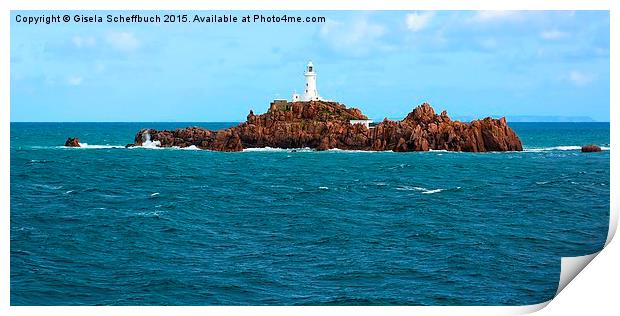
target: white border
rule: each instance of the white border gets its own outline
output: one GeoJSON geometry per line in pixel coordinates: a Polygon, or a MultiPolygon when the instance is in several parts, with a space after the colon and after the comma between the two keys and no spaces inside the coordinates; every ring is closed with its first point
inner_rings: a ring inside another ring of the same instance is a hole
{"type": "MultiPolygon", "coordinates": [[[[44,314],[67,315],[82,315],[87,313],[95,315],[147,313],[153,315],[195,315],[210,312],[227,315],[237,314],[276,315],[311,315],[330,312],[368,315],[380,313],[400,314],[423,313],[427,315],[488,315],[529,313],[545,307],[549,302],[534,305],[517,307],[310,307],[10,307],[10,209],[9,205],[10,167],[9,153],[10,135],[9,129],[10,79],[10,10],[88,10],[145,10],[149,9],[172,10],[242,10],[294,10],[311,9],[332,10],[480,10],[610,10],[611,28],[610,87],[618,87],[618,66],[614,57],[618,52],[618,12],[620,1],[602,0],[565,0],[561,1],[547,0],[474,0],[470,1],[456,0],[442,0],[440,4],[435,0],[399,1],[382,1],[362,0],[337,3],[332,0],[318,0],[299,2],[271,0],[256,1],[244,0],[229,0],[225,2],[204,4],[189,0],[178,0],[173,3],[154,0],[121,1],[117,0],[95,3],[77,2],[70,0],[59,0],[51,3],[44,0],[28,0],[20,1],[10,0],[0,2],[3,13],[0,17],[0,41],[3,53],[0,62],[0,71],[3,75],[0,79],[0,113],[2,117],[0,132],[4,145],[0,159],[1,182],[0,187],[0,200],[3,228],[0,234],[3,259],[0,264],[3,272],[1,290],[2,314],[21,315],[44,314]]],[[[616,230],[619,206],[616,192],[617,184],[617,163],[611,158],[610,183],[611,204],[610,225],[606,249],[602,251],[607,258],[595,259],[596,254],[581,258],[563,259],[562,284],[566,285],[568,264],[572,265],[571,271],[581,271],[593,258],[596,265],[609,270],[585,271],[595,279],[593,283],[578,277],[579,284],[589,284],[588,288],[569,288],[571,300],[562,300],[562,306],[545,309],[563,314],[580,310],[584,313],[591,310],[607,311],[605,302],[611,311],[617,309],[611,289],[617,290],[619,281],[614,264],[620,256],[620,248],[615,244],[609,245],[616,230]],[[574,298],[589,297],[598,303],[581,310],[575,306],[585,307],[574,298]],[[612,282],[601,288],[602,283],[611,279],[612,282]],[[601,299],[607,297],[607,302],[601,299]]],[[[619,114],[617,108],[610,106],[611,152],[612,158],[617,144],[618,126],[614,123],[619,114]]],[[[618,98],[616,90],[610,89],[610,104],[617,104],[618,98]]]]}

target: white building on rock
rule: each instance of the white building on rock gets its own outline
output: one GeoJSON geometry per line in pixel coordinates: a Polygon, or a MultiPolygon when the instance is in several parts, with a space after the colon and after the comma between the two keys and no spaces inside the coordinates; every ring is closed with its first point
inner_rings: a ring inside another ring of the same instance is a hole
{"type": "MultiPolygon", "coordinates": [[[[317,88],[316,78],[317,76],[315,68],[311,60],[307,65],[304,73],[305,79],[305,86],[303,92],[303,94],[299,94],[296,92],[293,93],[291,102],[308,101],[323,101],[334,102],[327,100],[323,99],[319,94],[317,88]]],[[[369,119],[356,119],[354,120],[350,120],[350,124],[354,125],[359,123],[369,129],[374,128],[374,126],[372,126],[373,120],[369,119]]],[[[275,106],[278,104],[285,104],[288,102],[283,99],[277,99],[272,102],[271,107],[275,106]]]]}
{"type": "Polygon", "coordinates": [[[310,61],[307,65],[306,70],[304,74],[305,78],[305,85],[303,94],[293,93],[292,102],[303,101],[315,101],[324,100],[318,93],[316,81],[316,72],[312,62],[310,61]]]}

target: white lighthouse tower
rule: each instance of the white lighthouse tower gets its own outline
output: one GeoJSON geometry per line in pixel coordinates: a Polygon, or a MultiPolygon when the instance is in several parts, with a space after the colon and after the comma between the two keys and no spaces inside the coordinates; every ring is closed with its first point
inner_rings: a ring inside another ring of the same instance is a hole
{"type": "Polygon", "coordinates": [[[305,85],[303,94],[301,95],[294,93],[292,98],[292,102],[301,101],[308,101],[323,100],[318,93],[316,81],[316,72],[312,62],[310,61],[307,65],[304,73],[305,79],[305,85]]]}
{"type": "Polygon", "coordinates": [[[307,65],[305,73],[304,72],[305,79],[304,98],[303,96],[304,101],[319,100],[319,97],[316,85],[316,73],[313,65],[311,61],[307,65]]]}

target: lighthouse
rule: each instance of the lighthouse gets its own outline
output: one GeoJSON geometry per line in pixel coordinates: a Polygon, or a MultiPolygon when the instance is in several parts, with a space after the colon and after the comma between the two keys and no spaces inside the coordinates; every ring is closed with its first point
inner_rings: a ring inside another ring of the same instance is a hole
{"type": "Polygon", "coordinates": [[[316,76],[317,76],[315,68],[311,60],[307,65],[304,73],[305,79],[305,86],[303,92],[301,95],[294,93],[292,98],[292,102],[301,101],[308,101],[323,100],[318,93],[316,81],[316,76]]]}
{"type": "Polygon", "coordinates": [[[307,64],[305,74],[304,72],[305,79],[304,98],[303,96],[304,101],[318,100],[319,97],[316,85],[316,73],[313,65],[311,61],[307,64]]]}

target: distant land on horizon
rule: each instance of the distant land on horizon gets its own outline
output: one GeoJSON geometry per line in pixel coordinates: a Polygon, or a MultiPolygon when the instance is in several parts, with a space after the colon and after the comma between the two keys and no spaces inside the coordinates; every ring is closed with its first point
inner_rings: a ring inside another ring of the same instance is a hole
{"type": "MultiPolygon", "coordinates": [[[[469,122],[473,120],[480,119],[490,116],[494,118],[506,117],[508,123],[520,123],[524,122],[531,123],[560,122],[571,123],[586,123],[590,122],[609,123],[609,121],[599,121],[587,116],[552,116],[524,115],[455,115],[454,120],[469,122]]],[[[200,120],[192,121],[172,119],[167,120],[151,121],[10,121],[10,123],[164,123],[168,122],[173,123],[238,123],[245,122],[245,120],[241,121],[234,120],[226,121],[218,121],[200,120]]],[[[377,122],[382,121],[382,118],[370,118],[377,122]]],[[[393,120],[402,120],[402,116],[401,118],[387,118],[393,120]]]]}
{"type": "MultiPolygon", "coordinates": [[[[536,115],[489,115],[495,118],[505,116],[507,121],[509,122],[576,122],[601,122],[603,121],[598,121],[588,116],[558,116],[550,115],[546,116],[536,115]]],[[[483,118],[483,117],[471,115],[462,115],[460,116],[455,116],[455,120],[468,121],[483,118]]]]}

